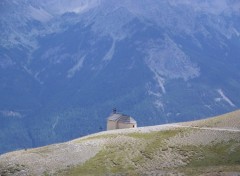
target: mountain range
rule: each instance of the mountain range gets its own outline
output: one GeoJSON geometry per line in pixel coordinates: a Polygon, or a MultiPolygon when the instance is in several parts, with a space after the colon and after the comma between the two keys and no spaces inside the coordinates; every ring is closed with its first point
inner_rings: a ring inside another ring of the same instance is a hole
{"type": "Polygon", "coordinates": [[[58,0],[44,0],[39,2],[32,0],[1,0],[0,5],[0,112],[0,153],[18,149],[35,147],[65,141],[99,131],[106,130],[106,119],[113,108],[132,116],[137,120],[139,126],[153,125],[199,119],[235,110],[240,108],[240,71],[240,49],[240,3],[236,0],[191,1],[185,0],[180,2],[176,0],[124,0],[120,1],[110,0],[78,0],[74,1],[58,0]]]}

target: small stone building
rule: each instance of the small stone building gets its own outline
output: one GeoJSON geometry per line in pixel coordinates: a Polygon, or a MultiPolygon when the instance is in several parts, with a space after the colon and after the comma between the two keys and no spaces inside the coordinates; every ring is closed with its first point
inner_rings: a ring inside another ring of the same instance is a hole
{"type": "Polygon", "coordinates": [[[131,117],[127,115],[123,114],[117,112],[114,108],[112,114],[108,117],[107,126],[107,130],[121,129],[128,128],[137,128],[137,122],[131,117]]]}

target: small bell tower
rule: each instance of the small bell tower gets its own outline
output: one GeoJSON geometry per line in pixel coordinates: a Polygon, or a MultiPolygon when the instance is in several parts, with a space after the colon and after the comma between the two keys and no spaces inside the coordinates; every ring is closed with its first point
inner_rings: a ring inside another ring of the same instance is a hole
{"type": "Polygon", "coordinates": [[[112,109],[112,114],[116,114],[117,113],[117,109],[115,108],[112,109]]]}

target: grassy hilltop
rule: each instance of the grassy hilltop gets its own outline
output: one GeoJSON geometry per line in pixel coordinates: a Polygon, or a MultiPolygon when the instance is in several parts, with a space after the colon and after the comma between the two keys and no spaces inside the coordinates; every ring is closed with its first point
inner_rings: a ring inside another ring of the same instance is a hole
{"type": "Polygon", "coordinates": [[[102,132],[81,138],[65,143],[57,144],[34,149],[23,150],[9,153],[0,156],[0,176],[11,175],[58,175],[63,176],[67,175],[71,176],[84,175],[180,175],[218,175],[223,176],[240,175],[240,111],[236,111],[231,113],[220,116],[198,121],[138,128],[136,129],[128,129],[102,132]]]}

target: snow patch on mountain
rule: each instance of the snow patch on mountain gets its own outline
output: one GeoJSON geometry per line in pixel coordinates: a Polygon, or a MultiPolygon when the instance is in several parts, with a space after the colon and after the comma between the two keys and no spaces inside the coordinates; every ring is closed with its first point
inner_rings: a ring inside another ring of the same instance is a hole
{"type": "Polygon", "coordinates": [[[53,122],[52,129],[54,130],[58,123],[60,118],[61,117],[57,116],[54,123],[53,122]]]}
{"type": "Polygon", "coordinates": [[[45,68],[40,71],[36,72],[36,73],[27,67],[27,65],[25,65],[22,67],[25,72],[31,76],[34,80],[40,84],[44,84],[44,82],[40,80],[39,76],[41,72],[42,72],[46,69],[45,68]]]}
{"type": "Polygon", "coordinates": [[[236,105],[226,96],[222,90],[223,89],[218,89],[217,91],[221,97],[222,98],[216,98],[215,101],[219,101],[223,100],[231,106],[234,107],[236,107],[236,105]]]}
{"type": "Polygon", "coordinates": [[[19,112],[11,110],[2,110],[1,109],[0,114],[5,117],[20,118],[24,116],[19,112]]]}
{"type": "Polygon", "coordinates": [[[155,107],[162,110],[163,112],[164,110],[164,105],[161,100],[158,100],[154,101],[154,103],[155,107]]]}
{"type": "Polygon", "coordinates": [[[80,71],[83,65],[84,59],[85,61],[85,56],[84,56],[82,57],[81,57],[75,65],[68,71],[68,75],[67,76],[68,78],[72,78],[78,70],[79,71],[80,71]]]}
{"type": "Polygon", "coordinates": [[[103,61],[110,61],[111,60],[113,56],[115,51],[115,47],[116,41],[117,40],[113,39],[112,45],[108,52],[106,54],[103,59],[103,61]]]}
{"type": "Polygon", "coordinates": [[[155,79],[156,79],[158,84],[161,89],[163,94],[167,93],[166,92],[166,90],[164,86],[164,80],[155,70],[154,74],[155,72],[155,79]]]}
{"type": "Polygon", "coordinates": [[[65,60],[66,59],[72,58],[71,57],[71,55],[67,53],[63,53],[64,50],[63,47],[62,48],[60,44],[59,46],[53,47],[48,49],[42,54],[41,59],[47,60],[54,64],[58,64],[65,60]]]}
{"type": "Polygon", "coordinates": [[[240,32],[235,28],[233,28],[234,33],[239,37],[240,36],[240,32]]]}
{"type": "Polygon", "coordinates": [[[154,95],[152,96],[159,97],[159,99],[162,95],[162,94],[158,92],[153,92],[148,86],[147,88],[147,93],[150,95],[154,95]]]}
{"type": "Polygon", "coordinates": [[[148,95],[153,97],[154,98],[153,103],[154,106],[158,109],[162,111],[164,111],[164,104],[162,100],[163,93],[164,95],[166,92],[164,85],[161,81],[165,81],[163,80],[161,80],[162,78],[156,78],[155,76],[155,80],[160,79],[160,80],[158,80],[161,82],[157,82],[157,87],[153,86],[155,85],[150,83],[146,84],[146,87],[145,87],[147,91],[146,91],[148,95]]]}

